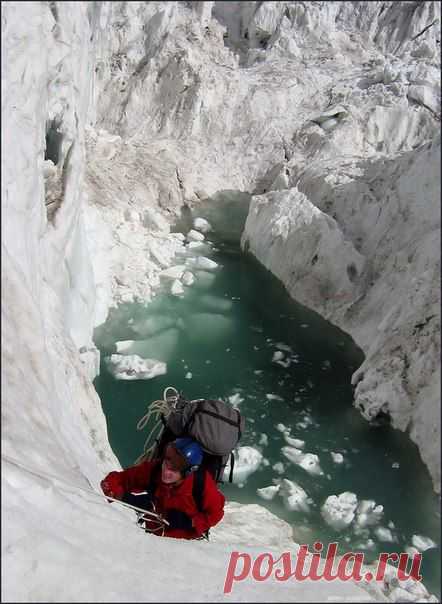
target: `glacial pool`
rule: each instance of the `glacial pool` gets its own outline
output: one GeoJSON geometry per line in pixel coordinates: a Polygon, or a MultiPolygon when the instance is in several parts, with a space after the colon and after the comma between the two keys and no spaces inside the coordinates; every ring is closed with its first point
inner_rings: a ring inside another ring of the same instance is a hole
{"type": "Polygon", "coordinates": [[[258,469],[241,484],[224,484],[221,488],[229,500],[262,505],[291,524],[295,541],[304,543],[339,541],[339,552],[364,551],[367,561],[374,560],[380,552],[402,552],[412,544],[413,534],[433,539],[437,546],[424,552],[422,567],[423,581],[429,591],[440,597],[440,501],[433,491],[430,476],[419,456],[417,448],[406,435],[385,425],[371,427],[352,405],[351,375],[362,361],[362,353],[348,336],[313,312],[291,300],[282,285],[250,256],[241,253],[238,242],[217,239],[213,234],[214,250],[209,257],[220,265],[213,271],[195,271],[196,281],[180,296],[160,292],[147,307],[141,304],[124,304],[111,311],[105,324],[96,329],[95,341],[101,352],[100,374],[94,382],[106,417],[110,444],[123,467],[131,466],[142,452],[148,430],[137,432],[136,425],[152,401],[161,398],[165,386],[173,385],[188,398],[221,398],[237,406],[246,418],[246,429],[239,446],[251,446],[261,452],[263,459],[258,469]],[[358,500],[373,500],[384,509],[376,525],[360,528],[353,522],[344,530],[337,530],[327,524],[321,514],[321,507],[328,496],[347,492],[355,493],[358,500]],[[167,373],[149,380],[116,380],[109,371],[104,359],[115,351],[115,341],[135,340],[137,353],[167,363],[167,373]],[[289,511],[278,493],[271,501],[259,497],[256,490],[273,485],[282,477],[294,482],[308,493],[308,511],[289,511]],[[304,440],[302,451],[318,455],[322,475],[314,475],[288,460],[281,450],[290,445],[286,437],[304,440]]]}

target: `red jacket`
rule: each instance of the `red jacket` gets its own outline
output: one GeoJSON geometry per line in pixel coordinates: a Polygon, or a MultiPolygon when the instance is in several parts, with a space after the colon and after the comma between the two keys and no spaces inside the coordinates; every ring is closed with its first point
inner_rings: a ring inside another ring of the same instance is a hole
{"type": "MultiPolygon", "coordinates": [[[[223,518],[225,497],[218,489],[213,477],[206,470],[202,503],[203,511],[199,511],[192,495],[193,474],[188,475],[179,485],[169,485],[162,482],[160,474],[154,492],[154,499],[156,511],[164,516],[170,510],[174,509],[185,513],[191,518],[193,527],[191,530],[166,528],[164,536],[170,537],[192,539],[199,537],[209,528],[215,525],[223,518]]],[[[121,498],[124,494],[132,491],[143,490],[148,487],[152,470],[158,462],[146,461],[140,464],[119,472],[113,471],[104,479],[110,486],[115,498],[121,498]]]]}

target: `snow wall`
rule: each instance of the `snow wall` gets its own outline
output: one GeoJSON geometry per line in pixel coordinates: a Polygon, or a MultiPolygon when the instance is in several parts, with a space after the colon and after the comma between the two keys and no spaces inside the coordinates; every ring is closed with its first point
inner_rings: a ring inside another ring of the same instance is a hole
{"type": "MultiPolygon", "coordinates": [[[[78,601],[219,600],[233,537],[214,543],[208,558],[207,546],[145,537],[131,522],[128,514],[86,492],[118,463],[107,442],[105,419],[93,385],[98,353],[92,342],[92,328],[105,320],[109,306],[130,299],[149,300],[161,270],[171,265],[180,242],[168,229],[181,208],[227,190],[254,194],[242,244],[283,281],[291,295],[349,332],[367,355],[354,377],[356,403],[367,418],[386,413],[395,426],[410,433],[440,492],[439,248],[440,232],[440,5],[436,2],[263,2],[27,2],[2,3],[2,254],[2,372],[3,600],[8,601],[78,601]],[[191,587],[183,580],[196,566],[202,570],[191,587]]],[[[237,585],[241,599],[323,599],[323,586],[244,582],[237,585]]],[[[244,552],[270,543],[283,547],[285,537],[271,541],[279,521],[273,517],[257,545],[238,521],[236,534],[244,552]]],[[[336,584],[326,589],[340,597],[361,595],[359,586],[336,584]]]]}

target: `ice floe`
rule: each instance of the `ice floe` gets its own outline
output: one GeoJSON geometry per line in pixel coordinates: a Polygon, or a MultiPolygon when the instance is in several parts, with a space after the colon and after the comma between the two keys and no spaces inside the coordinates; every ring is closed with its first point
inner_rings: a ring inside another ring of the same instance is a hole
{"type": "Polygon", "coordinates": [[[268,438],[267,434],[263,433],[262,433],[258,442],[259,445],[263,446],[267,446],[268,444],[268,438]]]}
{"type": "MultiPolygon", "coordinates": [[[[263,456],[257,449],[249,446],[243,446],[234,451],[235,460],[233,474],[233,482],[237,484],[245,483],[245,482],[249,476],[258,470],[262,462],[263,456]]],[[[224,480],[228,480],[230,469],[230,459],[224,471],[224,480]]]]}
{"type": "Polygon", "coordinates": [[[416,534],[412,535],[412,544],[415,548],[421,552],[424,552],[430,549],[437,547],[437,544],[433,540],[428,537],[416,534]]]}
{"type": "Polygon", "coordinates": [[[342,464],[344,460],[344,458],[342,454],[340,453],[336,453],[331,451],[330,453],[334,463],[338,464],[342,464]]]}
{"type": "Polygon", "coordinates": [[[142,358],[137,355],[125,355],[113,354],[105,358],[105,362],[108,369],[115,378],[123,380],[134,380],[151,379],[157,376],[167,374],[167,367],[166,363],[154,359],[142,358]]]}
{"type": "Polygon", "coordinates": [[[320,466],[319,457],[315,454],[309,453],[305,453],[299,449],[292,447],[282,447],[281,451],[284,456],[291,462],[301,467],[310,474],[317,475],[322,475],[324,474],[320,466]]]}
{"type": "Polygon", "coordinates": [[[349,526],[355,518],[355,513],[357,506],[357,497],[354,493],[348,492],[344,492],[339,495],[332,495],[327,498],[321,509],[321,514],[328,525],[337,530],[341,530],[349,526]]]}
{"type": "Polygon", "coordinates": [[[305,441],[298,439],[297,439],[290,437],[288,433],[284,432],[283,434],[284,438],[288,445],[297,449],[302,449],[305,445],[305,441]]]}
{"type": "Polygon", "coordinates": [[[210,223],[205,219],[200,217],[196,217],[193,221],[193,228],[205,234],[211,231],[212,227],[210,223]]]}
{"type": "Polygon", "coordinates": [[[279,495],[282,497],[284,505],[288,510],[295,511],[300,511],[308,513],[310,509],[308,502],[309,497],[302,487],[301,487],[296,483],[287,479],[283,479],[280,484],[279,495]]]}
{"type": "Polygon", "coordinates": [[[198,269],[206,270],[210,271],[214,270],[218,267],[218,263],[204,256],[200,256],[196,257],[186,258],[186,266],[198,269]]]}
{"type": "Polygon", "coordinates": [[[374,500],[361,500],[357,507],[355,524],[357,528],[363,528],[369,526],[374,526],[379,523],[383,515],[383,505],[377,505],[374,500]]]}
{"type": "Polygon", "coordinates": [[[279,485],[273,486],[274,485],[262,488],[258,488],[256,492],[257,492],[258,496],[265,500],[272,500],[274,497],[278,492],[280,488],[279,485]]]}
{"type": "Polygon", "coordinates": [[[272,467],[272,469],[276,472],[281,475],[284,473],[285,469],[285,467],[283,463],[281,462],[276,462],[272,467]]]}
{"type": "Polygon", "coordinates": [[[205,237],[203,233],[200,232],[193,229],[192,229],[187,233],[186,237],[189,242],[199,242],[204,241],[205,237]]]}

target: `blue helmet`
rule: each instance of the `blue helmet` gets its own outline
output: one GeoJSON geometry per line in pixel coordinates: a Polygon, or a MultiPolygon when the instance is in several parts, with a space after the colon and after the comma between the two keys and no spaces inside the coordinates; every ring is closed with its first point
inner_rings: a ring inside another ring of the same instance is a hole
{"type": "Polygon", "coordinates": [[[200,445],[194,440],[188,437],[181,437],[183,438],[178,438],[172,443],[177,451],[180,453],[187,463],[187,467],[185,473],[186,475],[194,471],[196,471],[203,461],[203,451],[200,445]]]}

